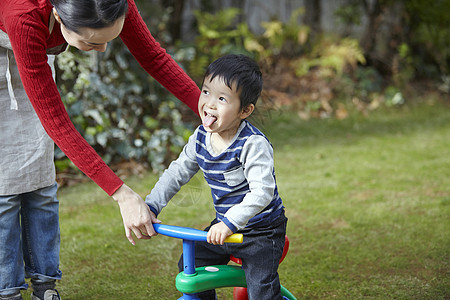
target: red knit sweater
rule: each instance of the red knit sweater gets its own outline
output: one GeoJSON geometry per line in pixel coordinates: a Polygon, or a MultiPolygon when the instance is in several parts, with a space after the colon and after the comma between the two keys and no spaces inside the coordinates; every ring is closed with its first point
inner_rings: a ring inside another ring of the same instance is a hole
{"type": "MultiPolygon", "coordinates": [[[[53,140],[78,168],[94,181],[111,196],[123,183],[103,161],[90,145],[86,142],[73,126],[62,102],[47,61],[46,50],[65,43],[57,21],[50,35],[48,26],[52,7],[49,0],[0,0],[0,29],[8,34],[13,49],[24,88],[45,130],[53,140]]],[[[179,99],[189,106],[192,110],[198,114],[197,105],[200,91],[196,85],[153,38],[138,12],[134,0],[128,0],[129,10],[120,36],[134,56],[144,69],[179,99]]]]}

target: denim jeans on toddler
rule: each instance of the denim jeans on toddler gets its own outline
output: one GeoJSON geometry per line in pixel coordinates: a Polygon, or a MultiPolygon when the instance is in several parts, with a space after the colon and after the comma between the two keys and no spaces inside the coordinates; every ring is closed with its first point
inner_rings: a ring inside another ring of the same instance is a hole
{"type": "MultiPolygon", "coordinates": [[[[226,265],[230,260],[230,255],[242,259],[242,267],[245,272],[248,296],[250,300],[273,300],[282,299],[279,278],[277,270],[283,251],[285,240],[287,219],[283,213],[279,218],[268,227],[262,227],[246,229],[238,232],[244,234],[243,243],[239,244],[227,243],[223,245],[215,245],[204,242],[196,242],[195,247],[195,263],[196,267],[212,265],[226,265]]],[[[215,291],[212,290],[199,293],[199,297],[203,300],[216,299],[215,291]]],[[[182,256],[178,264],[180,273],[183,270],[183,263],[182,256]]],[[[217,223],[216,219],[204,231],[208,231],[211,226],[217,223]]]]}
{"type": "Polygon", "coordinates": [[[0,196],[0,295],[3,296],[17,293],[21,290],[29,287],[25,282],[25,277],[40,282],[52,281],[61,279],[61,272],[59,268],[60,235],[59,224],[59,202],[56,197],[57,185],[55,182],[53,185],[27,193],[5,196],[0,196]]]}

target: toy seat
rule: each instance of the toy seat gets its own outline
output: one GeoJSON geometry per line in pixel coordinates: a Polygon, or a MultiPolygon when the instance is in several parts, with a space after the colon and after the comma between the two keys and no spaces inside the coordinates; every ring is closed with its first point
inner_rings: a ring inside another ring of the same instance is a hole
{"type": "MultiPolygon", "coordinates": [[[[236,300],[248,300],[247,288],[243,287],[234,287],[233,295],[233,299],[236,300]]],[[[279,262],[281,264],[287,254],[289,247],[289,240],[287,234],[285,237],[285,244],[283,250],[282,256],[279,262]]],[[[230,257],[231,261],[241,265],[242,264],[242,260],[231,255],[230,257]]]]}

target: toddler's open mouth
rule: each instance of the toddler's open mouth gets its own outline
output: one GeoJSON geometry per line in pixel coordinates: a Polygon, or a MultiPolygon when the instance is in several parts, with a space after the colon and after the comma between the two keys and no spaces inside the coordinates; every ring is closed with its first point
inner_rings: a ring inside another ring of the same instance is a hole
{"type": "Polygon", "coordinates": [[[205,127],[210,127],[217,119],[217,117],[209,113],[205,112],[204,112],[203,125],[205,127]]]}

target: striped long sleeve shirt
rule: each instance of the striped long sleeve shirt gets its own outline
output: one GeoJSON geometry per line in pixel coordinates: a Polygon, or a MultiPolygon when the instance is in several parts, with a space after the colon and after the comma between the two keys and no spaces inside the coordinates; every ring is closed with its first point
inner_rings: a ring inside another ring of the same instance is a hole
{"type": "Polygon", "coordinates": [[[247,121],[243,121],[230,145],[223,152],[218,154],[213,151],[211,144],[211,135],[200,125],[189,139],[178,159],[172,162],[168,168],[163,174],[151,192],[146,198],[146,202],[157,216],[171,199],[197,172],[201,169],[210,188],[218,222],[222,221],[234,232],[247,228],[261,227],[269,225],[280,216],[284,208],[277,189],[273,159],[273,148],[268,139],[255,127],[247,121]]]}

